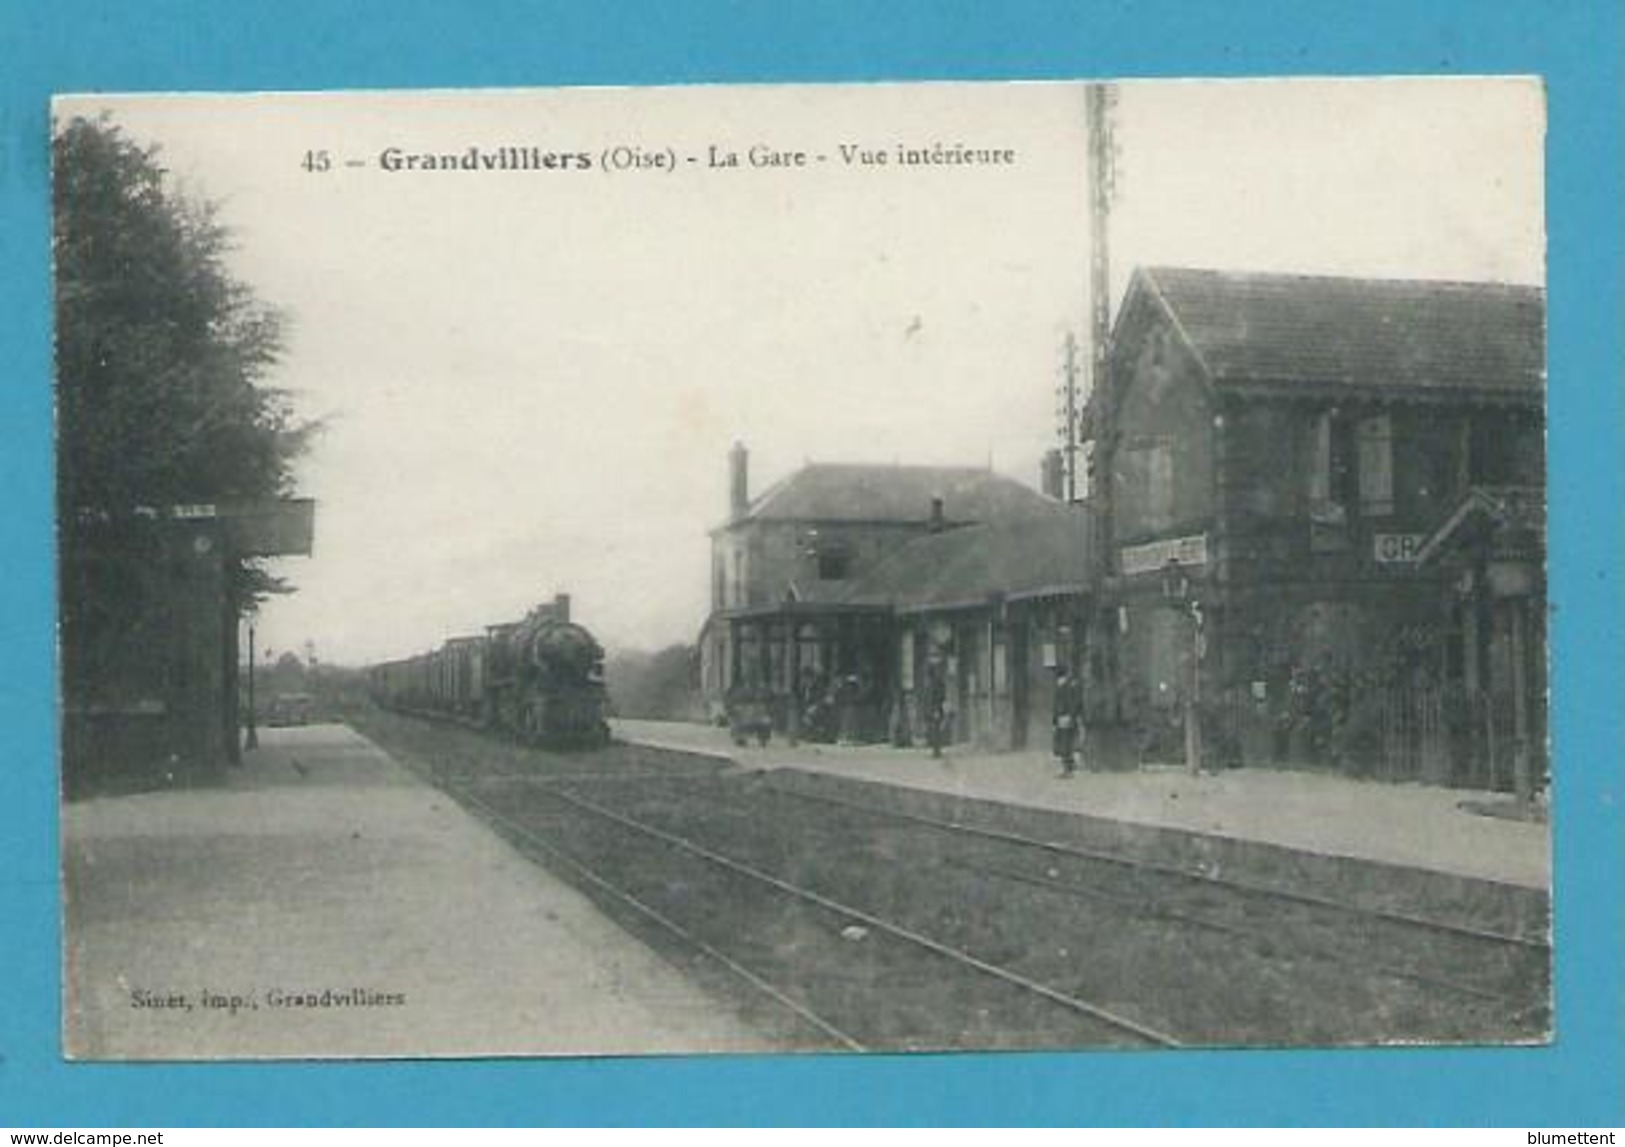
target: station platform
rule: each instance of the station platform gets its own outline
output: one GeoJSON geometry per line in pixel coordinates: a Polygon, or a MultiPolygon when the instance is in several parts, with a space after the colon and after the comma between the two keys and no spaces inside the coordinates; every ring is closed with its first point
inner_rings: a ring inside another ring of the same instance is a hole
{"type": "Polygon", "coordinates": [[[195,1059],[745,1052],[771,1050],[675,968],[603,916],[587,899],[520,854],[456,804],[349,729],[329,725],[263,731],[261,745],[214,787],[82,800],[64,807],[65,968],[64,1041],[69,1057],[95,1059],[195,1059]]]}
{"type": "Polygon", "coordinates": [[[801,743],[794,746],[777,737],[765,747],[734,745],[726,729],[707,725],[617,719],[614,734],[626,741],[725,758],[745,768],[802,770],[979,800],[1005,803],[1332,857],[1346,858],[1547,892],[1551,885],[1551,851],[1548,824],[1482,814],[1509,805],[1508,796],[1442,787],[1363,780],[1307,770],[1246,768],[1195,776],[1176,766],[1150,766],[1137,771],[1079,772],[1071,778],[1059,778],[1056,760],[1042,751],[994,753],[953,745],[937,760],[926,749],[801,743]]]}

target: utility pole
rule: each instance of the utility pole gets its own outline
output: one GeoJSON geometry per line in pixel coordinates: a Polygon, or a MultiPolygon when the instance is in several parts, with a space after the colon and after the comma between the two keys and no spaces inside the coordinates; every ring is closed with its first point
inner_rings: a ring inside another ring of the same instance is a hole
{"type": "Polygon", "coordinates": [[[1115,148],[1111,113],[1117,99],[1115,91],[1109,84],[1095,83],[1086,88],[1086,114],[1088,123],[1090,251],[1089,258],[1089,378],[1091,393],[1104,381],[1106,356],[1110,333],[1110,301],[1109,216],[1115,192],[1115,148]]]}
{"type": "MultiPolygon", "coordinates": [[[[1111,112],[1116,103],[1116,93],[1110,85],[1097,83],[1086,87],[1085,106],[1088,137],[1088,199],[1089,205],[1088,328],[1086,440],[1095,441],[1090,453],[1088,490],[1098,509],[1097,519],[1108,534],[1096,540],[1109,545],[1110,485],[1104,474],[1094,475],[1101,443],[1096,440],[1108,415],[1107,359],[1111,328],[1110,242],[1109,219],[1116,188],[1115,147],[1111,112]]],[[[1095,561],[1104,562],[1108,553],[1107,545],[1098,545],[1095,561]]]]}
{"type": "MultiPolygon", "coordinates": [[[[1089,262],[1087,281],[1087,347],[1081,362],[1077,340],[1070,331],[1066,337],[1063,380],[1058,390],[1057,428],[1064,459],[1064,491],[1067,502],[1078,501],[1081,492],[1102,506],[1101,498],[1110,496],[1107,483],[1093,479],[1094,461],[1092,454],[1079,482],[1080,460],[1085,444],[1098,434],[1105,397],[1106,360],[1110,333],[1110,303],[1109,215],[1115,192],[1115,150],[1111,112],[1117,101],[1112,85],[1097,83],[1085,86],[1088,170],[1089,262]]],[[[1096,561],[1104,560],[1104,550],[1097,547],[1096,561]]]]}
{"type": "Polygon", "coordinates": [[[1193,777],[1202,773],[1204,748],[1202,733],[1202,663],[1206,650],[1206,639],[1202,607],[1199,600],[1192,598],[1185,607],[1191,623],[1191,635],[1189,678],[1184,708],[1185,760],[1187,770],[1193,777]]]}
{"type": "Polygon", "coordinates": [[[245,749],[257,749],[259,744],[257,730],[255,692],[255,681],[256,665],[255,642],[256,636],[255,623],[251,615],[248,628],[247,717],[245,739],[245,749]]]}
{"type": "Polygon", "coordinates": [[[1110,332],[1110,296],[1109,217],[1115,190],[1115,149],[1111,112],[1117,97],[1111,85],[1096,82],[1085,87],[1085,114],[1087,135],[1089,239],[1087,357],[1087,393],[1080,437],[1087,445],[1085,489],[1091,507],[1084,528],[1088,543],[1082,572],[1085,583],[1093,587],[1090,611],[1079,620],[1087,621],[1089,656],[1109,694],[1111,714],[1118,715],[1119,665],[1116,608],[1103,591],[1115,569],[1111,470],[1115,445],[1111,440],[1113,415],[1107,367],[1110,332]]]}
{"type": "Polygon", "coordinates": [[[1076,337],[1069,330],[1064,343],[1065,355],[1057,414],[1062,456],[1063,492],[1065,502],[1070,505],[1078,500],[1077,483],[1079,444],[1079,434],[1081,426],[1078,349],[1076,337]]]}

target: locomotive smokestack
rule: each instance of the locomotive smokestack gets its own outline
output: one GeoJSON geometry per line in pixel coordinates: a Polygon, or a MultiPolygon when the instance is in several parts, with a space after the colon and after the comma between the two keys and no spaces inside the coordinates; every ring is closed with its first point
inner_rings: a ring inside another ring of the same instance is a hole
{"type": "Polygon", "coordinates": [[[730,520],[735,521],[743,519],[748,511],[748,452],[741,442],[735,441],[729,455],[730,471],[730,520]]]}
{"type": "Polygon", "coordinates": [[[553,611],[556,619],[562,623],[570,622],[571,598],[568,593],[557,593],[554,599],[553,611]]]}

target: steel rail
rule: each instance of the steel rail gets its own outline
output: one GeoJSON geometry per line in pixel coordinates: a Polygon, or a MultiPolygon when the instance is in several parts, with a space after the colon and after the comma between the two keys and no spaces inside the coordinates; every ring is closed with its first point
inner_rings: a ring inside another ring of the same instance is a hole
{"type": "Polygon", "coordinates": [[[1384,920],[1417,928],[1464,936],[1476,940],[1549,952],[1550,942],[1538,938],[1515,935],[1384,909],[1365,908],[1319,895],[1196,872],[1163,862],[1127,857],[1067,842],[1040,839],[1013,832],[950,821],[801,790],[768,782],[766,786],[772,791],[799,799],[829,804],[883,817],[925,825],[936,829],[1031,847],[1057,853],[1230,889],[1255,897],[1274,898],[1330,909],[1352,915],[1384,920]]]}
{"type": "Polygon", "coordinates": [[[1102,1023],[1161,1047],[1184,1046],[1176,1037],[989,962],[909,928],[802,887],[717,852],[688,839],[647,824],[560,789],[548,788],[546,793],[573,806],[769,886],[792,897],[865,924],[1102,1023]]]}
{"type": "MultiPolygon", "coordinates": [[[[1038,887],[1061,894],[1108,903],[1141,917],[1170,920],[1240,939],[1254,941],[1274,938],[1258,929],[1212,919],[1199,914],[1152,905],[1143,900],[1061,880],[1024,873],[990,864],[950,858],[942,862],[951,867],[1038,887]]],[[[1438,988],[1489,1002],[1520,1006],[1523,1002],[1510,994],[1458,980],[1414,970],[1382,961],[1371,962],[1345,954],[1325,945],[1306,943],[1292,945],[1297,954],[1428,987],[1438,988]]],[[[774,791],[799,796],[804,794],[771,786],[774,791]]],[[[882,816],[895,815],[889,810],[871,810],[882,816]]],[[[1523,1010],[1544,1005],[1523,1005],[1523,1010]]]]}
{"type": "Polygon", "coordinates": [[[848,1050],[862,1052],[870,1051],[867,1046],[829,1022],[667,916],[639,899],[531,830],[521,825],[463,787],[458,787],[453,794],[471,805],[501,830],[518,836],[528,844],[569,869],[591,884],[678,937],[682,941],[718,963],[760,992],[848,1050]]]}
{"type": "MultiPolygon", "coordinates": [[[[1244,940],[1268,940],[1274,938],[1260,930],[1210,919],[1197,914],[1150,905],[1136,899],[1061,880],[951,858],[941,862],[948,866],[1042,888],[1062,894],[1105,902],[1125,909],[1134,915],[1175,921],[1244,940]]],[[[1324,945],[1293,945],[1293,953],[1324,960],[1425,986],[1442,988],[1491,1002],[1519,1005],[1520,1001],[1507,994],[1458,981],[1379,962],[1372,963],[1347,955],[1324,945]]]]}
{"type": "Polygon", "coordinates": [[[556,785],[583,784],[610,786],[624,783],[700,779],[711,779],[711,773],[681,774],[670,772],[580,773],[539,775],[520,772],[506,773],[470,769],[458,774],[458,779],[474,779],[493,784],[514,783],[543,788],[556,785]]]}

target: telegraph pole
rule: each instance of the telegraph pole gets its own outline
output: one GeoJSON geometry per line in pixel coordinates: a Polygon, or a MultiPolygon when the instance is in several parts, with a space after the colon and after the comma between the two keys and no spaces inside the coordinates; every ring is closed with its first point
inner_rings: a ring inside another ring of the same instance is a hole
{"type": "MultiPolygon", "coordinates": [[[[1087,133],[1089,227],[1087,393],[1081,438],[1088,442],[1086,488],[1091,508],[1085,528],[1089,544],[1083,571],[1086,583],[1094,586],[1089,642],[1099,647],[1092,655],[1112,693],[1119,678],[1116,617],[1111,616],[1112,602],[1100,596],[1115,568],[1111,469],[1115,445],[1110,439],[1114,417],[1107,363],[1111,326],[1109,221],[1116,181],[1112,112],[1117,96],[1111,84],[1093,83],[1085,88],[1085,113],[1087,133]]],[[[1110,710],[1118,715],[1115,699],[1110,710]]]]}
{"type": "MultiPolygon", "coordinates": [[[[1110,300],[1109,215],[1115,192],[1115,150],[1111,112],[1117,101],[1112,85],[1097,83],[1085,86],[1088,170],[1089,262],[1087,281],[1087,346],[1080,363],[1078,340],[1069,332],[1066,339],[1063,381],[1058,390],[1057,428],[1064,459],[1064,491],[1067,502],[1077,501],[1081,492],[1103,505],[1102,499],[1110,496],[1107,482],[1092,482],[1093,458],[1079,482],[1079,458],[1086,442],[1094,439],[1100,425],[1110,328],[1110,300]]],[[[1104,560],[1104,549],[1097,547],[1097,561],[1104,560]]]]}
{"type": "MultiPolygon", "coordinates": [[[[1089,438],[1093,439],[1101,430],[1107,402],[1107,361],[1111,322],[1109,220],[1116,182],[1112,111],[1117,99],[1112,86],[1098,83],[1087,86],[1085,96],[1088,143],[1089,230],[1087,399],[1089,412],[1087,420],[1089,438]]],[[[1097,520],[1109,525],[1109,482],[1103,481],[1089,483],[1089,491],[1102,511],[1097,520]]],[[[1104,561],[1108,550],[1098,546],[1097,561],[1104,561]]]]}
{"type": "Polygon", "coordinates": [[[1058,416],[1063,464],[1063,491],[1065,503],[1077,502],[1077,480],[1080,424],[1081,424],[1078,351],[1077,340],[1069,330],[1064,343],[1065,354],[1062,383],[1060,387],[1058,416]]]}
{"type": "Polygon", "coordinates": [[[1116,103],[1116,93],[1110,85],[1097,83],[1086,88],[1086,114],[1088,122],[1090,247],[1089,264],[1089,377],[1091,393],[1104,381],[1107,346],[1110,335],[1110,292],[1109,215],[1115,191],[1115,149],[1111,111],[1116,103]]]}

